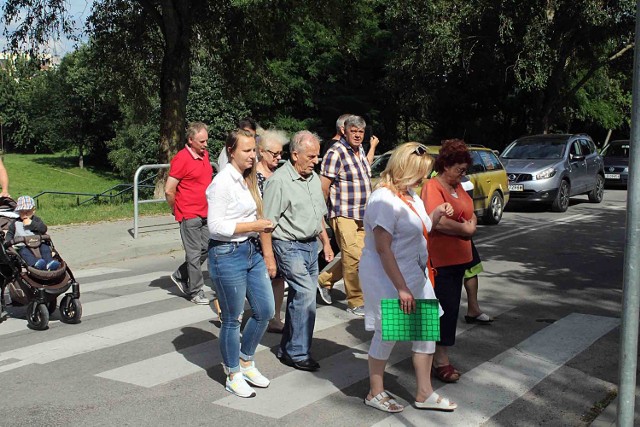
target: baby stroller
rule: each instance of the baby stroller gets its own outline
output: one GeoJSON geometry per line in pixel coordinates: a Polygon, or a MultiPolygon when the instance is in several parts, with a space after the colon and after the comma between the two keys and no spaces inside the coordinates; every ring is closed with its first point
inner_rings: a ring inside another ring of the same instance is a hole
{"type": "MultiPolygon", "coordinates": [[[[14,305],[26,305],[26,317],[30,328],[37,330],[47,329],[50,315],[54,313],[56,309],[58,296],[65,294],[60,303],[59,310],[61,321],[65,323],[79,323],[82,315],[82,307],[79,299],[80,295],[79,286],[74,277],[72,272],[56,250],[49,235],[37,235],[18,237],[5,244],[4,237],[9,225],[16,214],[12,211],[16,204],[12,199],[4,198],[0,200],[0,263],[0,299],[1,311],[5,317],[5,288],[9,287],[9,292],[14,305]],[[14,246],[21,243],[27,246],[36,256],[40,257],[39,248],[42,243],[47,243],[51,248],[53,258],[60,263],[60,267],[52,271],[41,270],[28,266],[14,246]]],[[[5,318],[0,315],[0,322],[5,318]]]]}

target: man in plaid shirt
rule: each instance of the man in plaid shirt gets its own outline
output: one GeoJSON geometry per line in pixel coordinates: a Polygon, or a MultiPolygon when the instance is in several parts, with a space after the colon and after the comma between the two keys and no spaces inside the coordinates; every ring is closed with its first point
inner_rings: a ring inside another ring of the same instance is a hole
{"type": "MultiPolygon", "coordinates": [[[[358,276],[358,265],[364,243],[364,230],[363,221],[366,204],[371,193],[371,172],[370,163],[373,159],[368,159],[362,145],[364,139],[366,123],[362,117],[356,116],[351,116],[345,120],[344,129],[344,137],[329,149],[323,159],[321,170],[321,180],[323,192],[328,201],[328,207],[331,227],[334,231],[341,253],[341,259],[348,306],[347,310],[360,318],[364,316],[364,302],[358,276]]],[[[373,147],[378,144],[378,139],[372,135],[371,142],[373,147]]],[[[369,156],[373,157],[372,149],[369,156]]]]}

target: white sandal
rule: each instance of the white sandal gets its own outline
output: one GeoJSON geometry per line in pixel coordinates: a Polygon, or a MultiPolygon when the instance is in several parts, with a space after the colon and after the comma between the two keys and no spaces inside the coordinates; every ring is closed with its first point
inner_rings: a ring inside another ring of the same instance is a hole
{"type": "Polygon", "coordinates": [[[448,398],[441,397],[437,393],[433,392],[432,395],[423,402],[414,401],[416,408],[420,409],[440,411],[451,412],[457,408],[457,404],[450,402],[448,398]]]}
{"type": "Polygon", "coordinates": [[[400,405],[387,391],[383,391],[369,400],[365,397],[364,401],[365,405],[378,409],[382,411],[392,413],[396,413],[400,412],[404,410],[404,406],[400,405]],[[391,408],[395,405],[395,409],[391,408]]]}

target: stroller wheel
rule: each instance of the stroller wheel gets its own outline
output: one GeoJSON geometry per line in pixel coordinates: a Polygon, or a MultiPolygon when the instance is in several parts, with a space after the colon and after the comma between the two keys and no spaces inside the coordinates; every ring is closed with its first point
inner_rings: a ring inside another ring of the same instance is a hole
{"type": "Polygon", "coordinates": [[[47,329],[49,320],[49,313],[47,307],[43,304],[39,304],[34,301],[28,304],[27,309],[27,316],[28,326],[33,329],[38,330],[42,330],[47,329]]]}
{"type": "Polygon", "coordinates": [[[63,322],[72,324],[79,323],[82,315],[82,307],[80,301],[70,295],[65,295],[61,301],[59,308],[62,323],[63,322]]]}
{"type": "Polygon", "coordinates": [[[55,299],[47,302],[47,307],[49,315],[51,315],[55,312],[57,304],[56,300],[55,299]]]}

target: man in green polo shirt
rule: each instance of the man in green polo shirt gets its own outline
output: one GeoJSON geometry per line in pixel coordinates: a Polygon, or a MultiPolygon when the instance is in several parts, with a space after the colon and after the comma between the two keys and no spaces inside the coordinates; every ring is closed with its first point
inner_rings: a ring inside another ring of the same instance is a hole
{"type": "Polygon", "coordinates": [[[263,198],[263,217],[272,221],[275,230],[270,234],[264,233],[261,237],[263,254],[270,276],[274,277],[276,273],[276,262],[289,286],[283,335],[278,353],[278,357],[282,363],[300,370],[315,371],[320,366],[311,356],[310,352],[316,313],[316,292],[318,276],[318,236],[322,242],[326,261],[330,262],[334,256],[324,224],[324,216],[327,211],[319,177],[314,171],[314,167],[318,164],[320,147],[319,138],[309,131],[300,131],[294,135],[290,144],[291,160],[278,169],[265,183],[263,198]]]}

